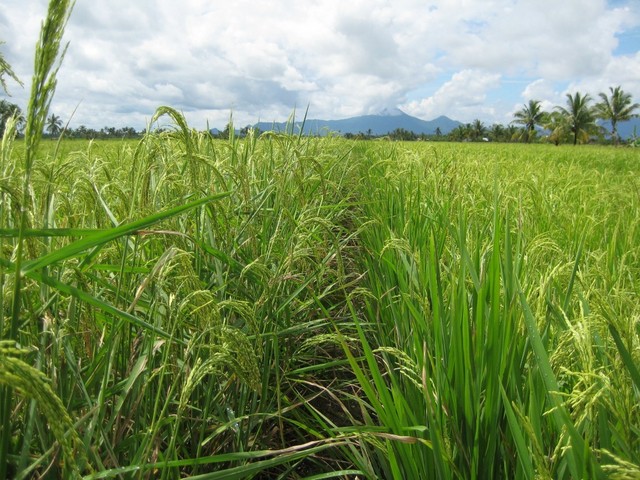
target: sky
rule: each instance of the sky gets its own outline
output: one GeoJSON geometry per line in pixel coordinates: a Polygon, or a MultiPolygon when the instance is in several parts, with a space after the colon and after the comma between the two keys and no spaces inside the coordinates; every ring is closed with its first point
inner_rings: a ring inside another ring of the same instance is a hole
{"type": "MultiPolygon", "coordinates": [[[[566,94],[578,91],[594,96],[618,84],[640,103],[640,0],[317,0],[313,2],[222,0],[77,0],[64,36],[69,46],[58,76],[58,87],[50,110],[75,128],[81,125],[97,129],[107,126],[145,128],[157,107],[168,104],[183,113],[192,128],[224,127],[232,114],[236,128],[262,121],[282,121],[309,108],[309,118],[338,119],[371,113],[394,107],[427,121],[442,115],[467,123],[479,119],[488,125],[511,122],[514,113],[531,99],[540,100],[547,111],[566,102],[566,94]]],[[[26,110],[36,42],[48,3],[43,0],[2,0],[0,15],[0,50],[26,87],[22,88],[9,79],[10,98],[2,97],[26,110]]]]}

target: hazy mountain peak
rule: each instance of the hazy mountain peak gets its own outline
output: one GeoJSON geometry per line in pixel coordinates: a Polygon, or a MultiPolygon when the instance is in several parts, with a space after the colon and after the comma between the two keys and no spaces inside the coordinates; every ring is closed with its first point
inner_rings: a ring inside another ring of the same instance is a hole
{"type": "Polygon", "coordinates": [[[405,115],[405,113],[398,108],[394,107],[390,108],[385,107],[378,115],[381,116],[398,116],[405,115]]]}

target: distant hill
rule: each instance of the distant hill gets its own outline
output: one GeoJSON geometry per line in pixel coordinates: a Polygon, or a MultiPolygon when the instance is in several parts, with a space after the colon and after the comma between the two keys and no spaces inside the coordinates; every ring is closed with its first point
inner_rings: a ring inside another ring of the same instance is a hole
{"type": "MultiPolygon", "coordinates": [[[[409,115],[396,108],[392,109],[385,109],[376,115],[366,115],[337,120],[306,119],[303,134],[325,135],[329,132],[343,134],[356,134],[360,133],[376,135],[384,135],[400,128],[419,134],[434,135],[438,127],[443,136],[462,124],[445,116],[441,116],[431,121],[426,121],[409,115]]],[[[259,122],[253,127],[265,131],[286,131],[288,122],[259,122]]],[[[293,129],[294,133],[299,133],[302,126],[302,121],[296,121],[293,129]]]]}
{"type": "MultiPolygon", "coordinates": [[[[634,127],[635,129],[635,134],[640,136],[640,118],[635,118],[625,122],[618,123],[617,127],[618,133],[621,139],[627,140],[632,138],[634,134],[634,127]]],[[[611,129],[609,122],[601,122],[609,134],[611,129]]]]}

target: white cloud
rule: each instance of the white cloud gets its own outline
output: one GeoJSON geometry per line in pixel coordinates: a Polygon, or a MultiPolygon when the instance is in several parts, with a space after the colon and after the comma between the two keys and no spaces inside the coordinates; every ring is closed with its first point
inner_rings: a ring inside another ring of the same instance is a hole
{"type": "Polygon", "coordinates": [[[454,74],[450,80],[442,85],[432,96],[418,101],[410,102],[400,107],[408,113],[423,118],[432,118],[443,115],[466,122],[479,118],[494,117],[496,112],[489,106],[485,105],[488,92],[500,86],[500,75],[493,73],[486,73],[476,70],[464,70],[454,74]]]}
{"type": "Polygon", "coordinates": [[[636,102],[640,102],[640,52],[633,55],[629,55],[611,58],[599,76],[595,77],[591,77],[571,82],[564,93],[573,93],[577,91],[591,94],[595,99],[598,93],[602,92],[609,93],[609,87],[621,86],[624,91],[631,94],[636,102]]]}
{"type": "MultiPolygon", "coordinates": [[[[399,104],[410,113],[429,118],[442,114],[462,120],[503,118],[523,94],[534,93],[550,103],[566,88],[603,88],[618,83],[640,98],[637,54],[614,56],[621,33],[640,26],[640,6],[630,0],[615,8],[603,0],[538,0],[399,0],[392,3],[387,0],[321,0],[312,3],[239,0],[235,2],[212,2],[208,0],[95,0],[77,2],[65,35],[71,44],[61,70],[53,111],[66,118],[82,99],[73,123],[99,127],[129,122],[142,127],[158,105],[169,104],[183,111],[196,128],[228,118],[230,108],[239,124],[285,119],[293,109],[311,106],[310,113],[314,118],[335,118],[373,112],[399,104]],[[527,86],[524,92],[504,88],[507,77],[527,86]],[[444,84],[434,85],[436,78],[448,78],[444,84]]],[[[28,86],[39,25],[46,10],[46,0],[4,0],[0,16],[0,32],[7,44],[0,48],[28,86]]],[[[26,105],[27,91],[12,86],[15,102],[26,105]]]]}
{"type": "Polygon", "coordinates": [[[522,92],[521,95],[523,102],[513,106],[512,112],[509,112],[508,117],[512,118],[514,112],[522,109],[523,105],[528,103],[531,100],[538,100],[541,104],[542,110],[549,112],[553,110],[555,106],[561,103],[564,103],[564,98],[561,92],[558,91],[554,83],[548,80],[540,78],[528,84],[522,92]]]}
{"type": "Polygon", "coordinates": [[[514,1],[503,0],[494,2],[481,12],[469,28],[463,31],[464,44],[452,52],[452,56],[457,62],[478,68],[505,73],[524,73],[556,80],[575,75],[593,75],[599,73],[606,64],[617,44],[616,33],[626,24],[634,22],[631,10],[623,8],[608,8],[605,0],[565,0],[514,1]]]}
{"type": "Polygon", "coordinates": [[[532,99],[536,99],[547,98],[555,96],[554,88],[553,83],[541,78],[532,82],[526,86],[522,93],[522,97],[527,101],[532,99]]]}

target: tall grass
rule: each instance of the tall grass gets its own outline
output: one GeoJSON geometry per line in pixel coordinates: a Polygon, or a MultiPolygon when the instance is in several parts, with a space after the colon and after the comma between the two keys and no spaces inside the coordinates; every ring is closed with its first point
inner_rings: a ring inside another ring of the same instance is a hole
{"type": "MultiPolygon", "coordinates": [[[[345,264],[353,235],[342,225],[349,220],[349,148],[345,144],[323,145],[282,135],[263,140],[216,142],[208,135],[190,130],[176,111],[163,107],[157,116],[169,115],[177,129],[160,134],[151,132],[137,144],[104,150],[94,143],[63,158],[43,158],[30,181],[34,191],[47,197],[34,203],[31,213],[36,223],[24,236],[45,252],[23,262],[22,271],[33,287],[23,294],[35,308],[30,322],[25,322],[19,342],[38,348],[39,367],[51,377],[53,392],[72,414],[89,463],[84,473],[94,478],[128,475],[172,477],[209,472],[211,478],[248,475],[252,471],[332,471],[334,463],[312,454],[331,448],[346,448],[354,435],[335,438],[304,424],[307,409],[313,408],[336,373],[347,364],[331,356],[341,350],[332,333],[333,325],[347,323],[339,299],[354,275],[345,264]]],[[[18,477],[61,469],[55,440],[46,434],[46,421],[35,411],[23,411],[12,419],[12,430],[19,433],[25,424],[35,424],[30,435],[22,437],[9,457],[18,477]]],[[[16,230],[7,221],[1,232],[6,241],[15,241],[16,230]]],[[[11,261],[2,261],[6,269],[14,268],[11,261]]]]}
{"type": "Polygon", "coordinates": [[[369,429],[384,426],[386,432],[414,439],[375,445],[386,453],[372,458],[385,478],[488,478],[503,477],[602,478],[606,471],[624,475],[637,471],[637,459],[630,446],[638,437],[615,434],[628,422],[637,426],[635,407],[620,416],[609,409],[611,402],[634,402],[633,383],[638,335],[628,330],[637,324],[638,309],[627,302],[602,310],[602,298],[634,297],[639,271],[622,257],[613,262],[624,270],[625,287],[609,289],[615,281],[601,263],[612,254],[610,240],[621,227],[625,232],[624,257],[638,255],[636,234],[638,198],[632,171],[638,168],[626,162],[624,153],[593,169],[587,156],[566,162],[563,150],[482,147],[442,147],[434,149],[422,147],[373,151],[372,165],[361,172],[367,194],[363,217],[371,220],[361,236],[367,289],[358,293],[365,310],[351,309],[365,349],[364,359],[350,358],[364,391],[361,406],[370,410],[369,429]],[[616,341],[613,320],[623,322],[630,350],[616,341]],[[610,449],[627,451],[629,456],[613,461],[610,449]],[[626,212],[610,207],[619,203],[622,194],[626,212]],[[507,154],[519,153],[513,162],[507,154]]]}
{"type": "MultiPolygon", "coordinates": [[[[636,168],[624,150],[602,163],[592,156],[609,154],[605,149],[571,151],[539,148],[361,143],[270,134],[220,142],[189,128],[178,113],[164,107],[157,114],[176,126],[171,132],[149,133],[137,143],[85,143],[62,158],[44,151],[32,176],[32,225],[24,232],[31,258],[23,259],[25,311],[18,342],[33,349],[24,359],[48,377],[54,394],[69,413],[87,461],[76,466],[89,478],[201,475],[205,478],[305,478],[319,473],[325,477],[405,478],[536,477],[568,478],[631,474],[637,470],[637,307],[638,249],[636,168]],[[612,211],[614,202],[626,204],[625,210],[612,211]]],[[[47,429],[49,418],[36,407],[21,401],[11,417],[10,471],[21,477],[63,469],[59,439],[47,429]]],[[[4,194],[2,235],[5,249],[17,240],[11,196],[4,194]]],[[[20,172],[19,150],[5,153],[4,171],[20,172]]],[[[3,179],[5,192],[11,191],[13,175],[3,179]]],[[[5,298],[13,277],[4,274],[5,298]]],[[[2,266],[10,274],[14,263],[3,259],[2,266]]]]}
{"type": "MultiPolygon", "coordinates": [[[[8,331],[5,337],[5,309],[0,320],[0,330],[2,337],[14,342],[18,340],[18,331],[22,317],[22,289],[23,275],[21,270],[25,240],[25,233],[29,223],[28,213],[31,200],[30,191],[32,169],[48,111],[56,86],[56,73],[64,53],[60,48],[65,25],[71,10],[70,1],[50,2],[46,18],[42,26],[40,39],[36,46],[34,72],[31,89],[31,95],[28,106],[25,136],[26,150],[22,175],[21,195],[17,190],[10,190],[18,201],[18,212],[15,216],[18,233],[14,253],[12,296],[9,308],[11,312],[8,331]]],[[[11,434],[12,387],[14,383],[6,379],[0,393],[0,478],[5,478],[7,474],[8,457],[11,434]]],[[[10,149],[11,143],[10,138],[15,132],[11,125],[3,138],[3,149],[10,149]]],[[[57,423],[60,419],[53,416],[49,419],[55,421],[50,427],[59,434],[61,425],[57,423]]],[[[30,375],[34,375],[31,369],[17,369],[26,376],[20,380],[25,382],[30,375]]],[[[72,450],[66,447],[65,452],[68,464],[73,464],[71,457],[72,450]]],[[[32,395],[39,389],[33,390],[22,386],[22,392],[32,395]]],[[[8,153],[3,153],[3,160],[7,158],[8,153]]],[[[10,357],[6,357],[5,362],[11,362],[10,357]]],[[[37,382],[36,377],[32,377],[31,382],[37,382]]],[[[10,347],[7,352],[13,352],[10,347]]]]}
{"type": "Polygon", "coordinates": [[[34,85],[27,140],[15,143],[11,121],[5,133],[0,160],[0,238],[2,433],[0,478],[76,477],[91,478],[604,478],[631,478],[639,473],[638,360],[639,211],[638,164],[633,151],[620,149],[370,142],[269,133],[219,141],[190,127],[180,113],[169,107],[159,108],[146,135],[137,142],[40,143],[39,135],[53,91],[62,30],[71,5],[53,2],[38,55],[49,52],[34,85]],[[170,128],[155,132],[156,121],[170,128]],[[49,34],[59,43],[53,52],[49,34]]]}

